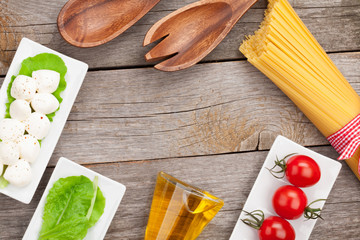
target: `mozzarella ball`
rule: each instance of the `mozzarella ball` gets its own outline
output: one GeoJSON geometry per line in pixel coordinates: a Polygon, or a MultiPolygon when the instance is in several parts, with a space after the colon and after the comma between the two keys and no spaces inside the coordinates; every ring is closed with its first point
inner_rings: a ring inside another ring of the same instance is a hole
{"type": "Polygon", "coordinates": [[[15,119],[2,119],[0,122],[0,139],[3,141],[14,141],[22,135],[24,134],[25,130],[25,125],[19,121],[15,119]]]}
{"type": "Polygon", "coordinates": [[[14,101],[13,101],[10,106],[10,114],[11,118],[21,121],[23,121],[27,119],[30,116],[31,112],[31,108],[28,102],[24,100],[19,99],[14,101]]]}
{"type": "Polygon", "coordinates": [[[35,80],[35,79],[32,78],[27,76],[22,75],[18,75],[14,80],[12,84],[11,91],[11,96],[15,98],[16,99],[31,100],[34,96],[36,92],[37,88],[37,84],[35,80]]]}
{"type": "Polygon", "coordinates": [[[42,139],[46,137],[48,134],[50,127],[50,122],[46,115],[37,112],[33,112],[30,116],[26,121],[25,126],[25,130],[31,135],[38,139],[42,139]]]}
{"type": "Polygon", "coordinates": [[[36,80],[38,89],[36,90],[40,93],[51,93],[55,92],[58,87],[60,80],[60,75],[58,72],[50,70],[40,70],[32,72],[32,77],[36,80]]]}
{"type": "Polygon", "coordinates": [[[7,168],[4,174],[4,178],[11,184],[18,187],[23,187],[27,185],[31,182],[32,178],[32,173],[31,168],[28,162],[23,159],[20,159],[15,165],[9,166],[7,168]]]}
{"type": "Polygon", "coordinates": [[[0,162],[7,165],[12,165],[16,164],[19,159],[20,155],[20,152],[18,144],[14,142],[0,142],[0,162]]]}
{"type": "Polygon", "coordinates": [[[56,97],[50,93],[37,93],[31,101],[31,105],[33,109],[37,112],[45,114],[53,113],[54,112],[58,109],[59,105],[59,103],[56,97]]]}
{"type": "Polygon", "coordinates": [[[26,134],[20,138],[20,140],[18,144],[19,147],[20,157],[21,158],[29,162],[30,163],[32,163],[36,161],[40,152],[40,145],[37,139],[34,137],[30,135],[26,134]]]}
{"type": "Polygon", "coordinates": [[[4,168],[4,164],[0,162],[0,176],[2,173],[4,168]]]}

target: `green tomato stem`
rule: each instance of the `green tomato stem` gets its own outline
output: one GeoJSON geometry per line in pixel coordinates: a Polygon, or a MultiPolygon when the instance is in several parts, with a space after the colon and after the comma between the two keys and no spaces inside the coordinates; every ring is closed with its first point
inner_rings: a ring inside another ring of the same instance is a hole
{"type": "Polygon", "coordinates": [[[320,219],[324,220],[321,215],[321,213],[322,209],[318,208],[311,208],[311,205],[317,202],[321,201],[325,201],[328,199],[318,199],[312,202],[305,208],[304,213],[304,217],[308,220],[312,219],[316,219],[320,218],[320,219]]]}
{"type": "Polygon", "coordinates": [[[275,159],[274,164],[275,164],[271,169],[267,168],[272,175],[276,178],[279,179],[283,179],[281,178],[285,177],[286,171],[287,166],[285,160],[286,159],[291,156],[294,155],[298,154],[296,153],[292,153],[285,156],[285,157],[279,160],[277,156],[276,157],[276,161],[275,159]],[[278,167],[281,169],[277,170],[276,170],[274,169],[278,167]],[[280,174],[281,172],[281,175],[277,175],[280,174]]]}
{"type": "Polygon", "coordinates": [[[246,212],[248,211],[243,210],[246,214],[247,215],[251,217],[252,218],[241,219],[242,222],[247,225],[257,230],[259,230],[263,223],[265,216],[264,217],[264,212],[261,210],[255,210],[251,212],[246,212]]]}

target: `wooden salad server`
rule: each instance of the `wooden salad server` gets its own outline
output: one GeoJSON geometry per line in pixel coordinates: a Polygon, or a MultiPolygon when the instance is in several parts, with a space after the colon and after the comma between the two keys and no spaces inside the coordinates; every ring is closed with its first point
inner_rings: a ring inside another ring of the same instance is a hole
{"type": "Polygon", "coordinates": [[[156,46],[145,55],[146,61],[155,61],[166,60],[155,65],[155,68],[164,71],[175,71],[187,68],[197,63],[215,48],[225,37],[236,23],[251,6],[257,2],[257,0],[202,0],[188,5],[171,13],[153,25],[147,33],[144,40],[143,45],[145,46],[155,41],[162,39],[156,46]]]}
{"type": "Polygon", "coordinates": [[[60,34],[66,41],[75,46],[80,47],[94,47],[105,43],[113,39],[125,31],[140,19],[161,0],[69,0],[63,7],[58,16],[57,23],[60,34]]]}

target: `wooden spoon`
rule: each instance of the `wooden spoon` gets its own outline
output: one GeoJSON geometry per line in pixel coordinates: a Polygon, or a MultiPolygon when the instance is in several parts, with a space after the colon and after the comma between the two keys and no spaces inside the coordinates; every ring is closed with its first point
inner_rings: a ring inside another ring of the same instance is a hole
{"type": "Polygon", "coordinates": [[[188,5],[168,15],[153,25],[147,33],[145,37],[143,45],[145,46],[157,40],[162,39],[154,48],[145,55],[146,61],[153,61],[166,60],[156,65],[155,68],[164,71],[175,71],[187,68],[195,64],[205,57],[209,53],[222,41],[236,23],[251,6],[257,2],[257,0],[202,0],[188,5]]]}
{"type": "Polygon", "coordinates": [[[161,0],[71,0],[67,2],[59,13],[57,22],[59,31],[63,38],[72,45],[79,47],[94,47],[105,43],[113,39],[122,33],[135,23],[141,18],[161,0]]]}

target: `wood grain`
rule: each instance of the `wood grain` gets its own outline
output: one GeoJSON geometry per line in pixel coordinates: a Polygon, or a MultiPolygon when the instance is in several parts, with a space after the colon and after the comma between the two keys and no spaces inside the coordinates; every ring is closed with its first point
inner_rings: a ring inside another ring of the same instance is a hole
{"type": "MultiPolygon", "coordinates": [[[[105,239],[118,239],[139,240],[143,238],[149,212],[157,171],[164,171],[192,184],[209,191],[215,195],[224,199],[225,203],[224,207],[200,235],[199,239],[216,240],[228,239],[239,216],[240,210],[245,202],[260,169],[267,154],[266,150],[257,152],[187,158],[179,159],[168,159],[148,161],[88,165],[87,167],[126,185],[127,191],[108,232],[105,239]]],[[[354,240],[358,239],[359,230],[360,198],[359,194],[360,186],[355,177],[348,168],[344,166],[325,206],[323,215],[325,221],[319,221],[310,239],[316,240],[327,239],[343,239],[354,240]],[[341,224],[338,223],[341,218],[341,224]],[[342,233],[336,235],[333,233],[342,233]]],[[[2,195],[0,197],[0,223],[1,240],[17,239],[24,233],[43,192],[53,169],[47,169],[46,173],[34,198],[30,205],[18,203],[2,195]],[[18,209],[22,209],[21,214],[18,209]]],[[[334,150],[329,147],[317,147],[312,150],[333,158],[337,155],[334,150]]]]}
{"type": "MultiPolygon", "coordinates": [[[[88,63],[91,68],[109,68],[147,65],[144,56],[151,47],[143,49],[142,44],[146,32],[154,23],[174,10],[194,1],[172,0],[162,1],[146,15],[141,20],[119,37],[104,45],[91,49],[79,49],[68,44],[63,40],[57,30],[56,19],[61,8],[67,0],[51,0],[42,2],[40,8],[37,0],[29,0],[25,9],[21,1],[13,0],[1,0],[0,5],[0,76],[5,74],[20,40],[25,36],[58,51],[88,63]]],[[[358,0],[336,1],[326,1],[298,0],[293,2],[296,11],[326,51],[335,52],[360,50],[360,40],[359,36],[360,30],[360,9],[358,0]]],[[[266,1],[262,0],[257,3],[234,27],[225,40],[203,61],[217,61],[244,58],[237,50],[245,35],[252,34],[258,27],[262,20],[266,1]]]]}
{"type": "MultiPolygon", "coordinates": [[[[261,150],[269,149],[276,136],[281,134],[305,146],[328,145],[326,140],[307,119],[275,85],[246,61],[235,62],[202,64],[181,72],[169,75],[151,68],[91,72],[87,75],[51,161],[52,167],[60,156],[76,159],[80,163],[108,162],[153,159],[261,150]]],[[[360,76],[360,53],[348,53],[346,54],[331,54],[332,58],[359,94],[360,84],[358,80],[360,76]]]]}

